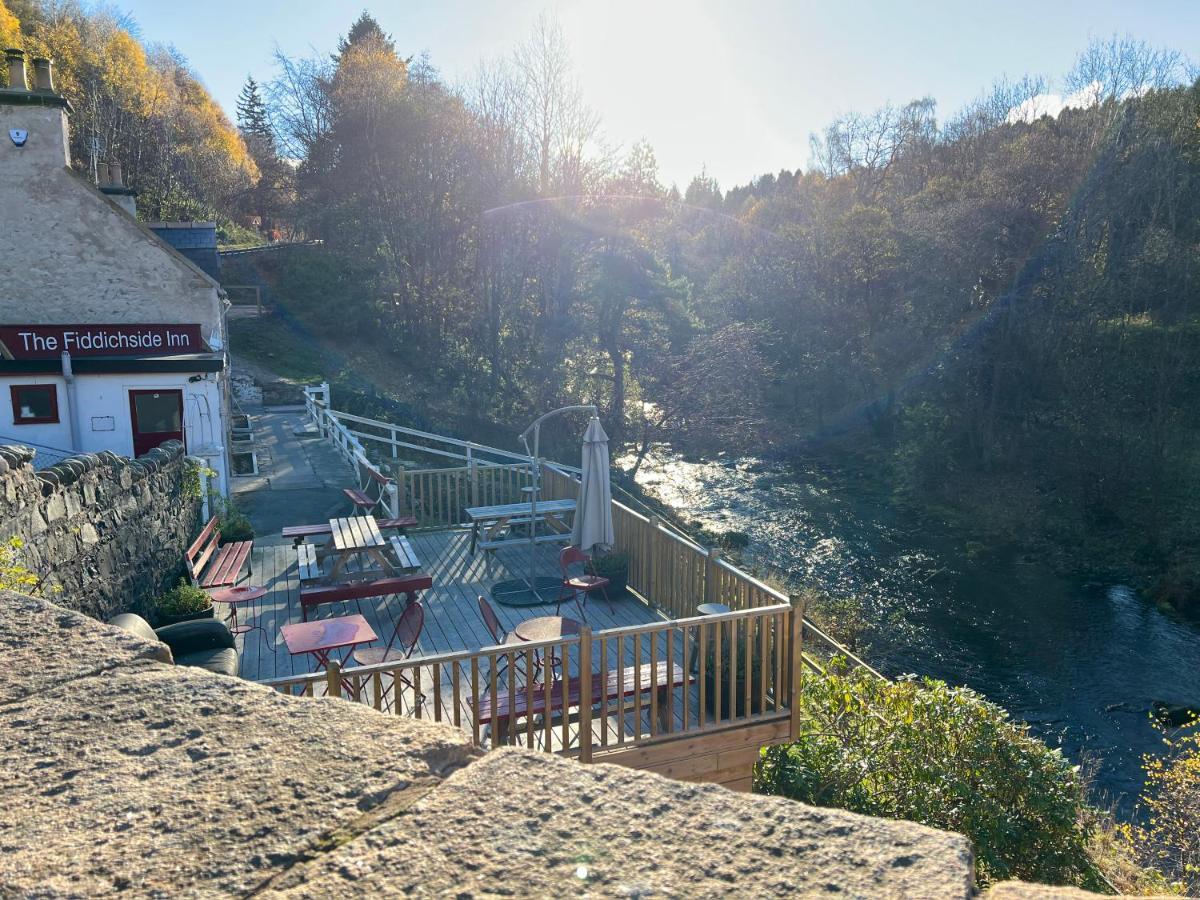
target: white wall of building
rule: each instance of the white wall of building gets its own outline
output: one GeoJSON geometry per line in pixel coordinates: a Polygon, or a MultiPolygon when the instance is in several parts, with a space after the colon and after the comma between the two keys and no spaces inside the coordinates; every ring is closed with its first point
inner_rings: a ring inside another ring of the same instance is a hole
{"type": "Polygon", "coordinates": [[[72,449],[69,415],[74,415],[79,437],[79,447],[74,451],[95,453],[108,450],[123,456],[133,456],[134,449],[129,390],[180,390],[183,396],[185,444],[190,455],[202,457],[217,474],[215,487],[227,495],[230,474],[227,470],[222,419],[222,392],[217,373],[86,374],[76,373],[75,378],[75,406],[70,405],[65,381],[62,377],[10,375],[0,379],[5,384],[55,384],[58,392],[59,423],[15,424],[8,389],[0,398],[0,443],[25,443],[38,450],[38,463],[49,464],[69,454],[72,449]],[[192,382],[192,376],[203,379],[192,382]]]}

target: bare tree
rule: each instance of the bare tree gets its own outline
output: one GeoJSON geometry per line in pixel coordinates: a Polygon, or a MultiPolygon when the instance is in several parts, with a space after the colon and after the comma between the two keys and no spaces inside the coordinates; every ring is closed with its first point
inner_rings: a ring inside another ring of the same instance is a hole
{"type": "Polygon", "coordinates": [[[1065,81],[1066,88],[1073,93],[1085,93],[1096,102],[1124,99],[1133,96],[1140,96],[1149,90],[1160,89],[1182,84],[1188,73],[1187,59],[1180,52],[1164,48],[1155,48],[1128,35],[1114,36],[1106,40],[1095,40],[1080,54],[1065,81]]]}
{"type": "Polygon", "coordinates": [[[265,86],[270,114],[282,156],[292,159],[304,159],[312,147],[329,131],[331,124],[330,86],[333,75],[333,65],[325,56],[316,54],[307,58],[289,58],[277,47],[273,56],[279,74],[265,86]]]}
{"type": "Polygon", "coordinates": [[[547,195],[556,190],[571,193],[583,190],[587,175],[586,154],[589,145],[599,134],[599,117],[586,103],[574,75],[568,46],[561,28],[555,19],[544,13],[540,16],[530,37],[515,50],[513,68],[519,90],[521,123],[528,147],[534,159],[539,193],[547,195]]]}

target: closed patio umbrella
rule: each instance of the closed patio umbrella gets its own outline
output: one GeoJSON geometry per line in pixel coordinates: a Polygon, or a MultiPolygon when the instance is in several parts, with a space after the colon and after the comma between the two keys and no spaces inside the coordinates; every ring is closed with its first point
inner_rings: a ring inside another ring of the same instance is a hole
{"type": "Polygon", "coordinates": [[[582,472],[572,532],[572,544],[590,553],[597,548],[609,549],[615,544],[615,536],[612,518],[608,438],[598,418],[593,415],[583,438],[581,468],[582,472]]]}

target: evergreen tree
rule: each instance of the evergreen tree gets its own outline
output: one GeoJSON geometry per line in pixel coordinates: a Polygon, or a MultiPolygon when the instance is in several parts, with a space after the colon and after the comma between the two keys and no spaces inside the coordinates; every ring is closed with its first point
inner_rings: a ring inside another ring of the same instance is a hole
{"type": "Polygon", "coordinates": [[[250,137],[272,138],[272,131],[268,113],[257,83],[252,76],[248,76],[236,104],[236,114],[239,128],[249,142],[250,137]]]}
{"type": "Polygon", "coordinates": [[[364,10],[350,28],[346,36],[339,40],[338,51],[335,61],[341,57],[350,47],[371,43],[377,43],[391,53],[395,52],[394,41],[368,12],[364,10]]]}

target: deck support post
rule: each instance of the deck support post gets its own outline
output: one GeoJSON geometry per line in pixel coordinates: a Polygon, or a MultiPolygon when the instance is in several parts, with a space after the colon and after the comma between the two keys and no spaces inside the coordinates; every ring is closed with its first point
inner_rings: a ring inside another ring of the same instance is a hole
{"type": "Polygon", "coordinates": [[[327,696],[340,698],[341,692],[341,664],[336,660],[330,660],[326,668],[327,684],[327,696]]]}
{"type": "Polygon", "coordinates": [[[790,598],[792,609],[789,615],[789,662],[788,685],[788,702],[790,713],[790,737],[793,742],[799,738],[800,730],[800,709],[799,696],[802,689],[803,669],[803,630],[805,603],[803,595],[793,594],[790,598]]]}
{"type": "MultiPolygon", "coordinates": [[[[589,625],[583,623],[580,628],[579,641],[579,667],[581,690],[581,696],[586,697],[591,689],[592,667],[592,644],[591,629],[589,625]]],[[[583,763],[590,763],[592,756],[592,707],[590,702],[580,702],[579,731],[579,760],[583,763]]],[[[562,671],[564,679],[568,678],[569,674],[565,663],[562,671]]]]}

